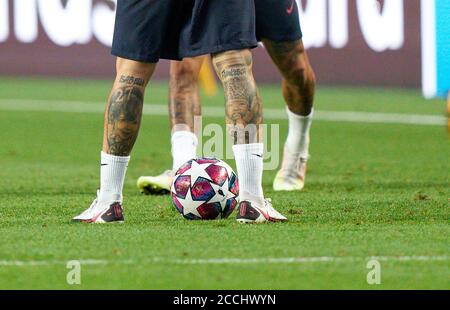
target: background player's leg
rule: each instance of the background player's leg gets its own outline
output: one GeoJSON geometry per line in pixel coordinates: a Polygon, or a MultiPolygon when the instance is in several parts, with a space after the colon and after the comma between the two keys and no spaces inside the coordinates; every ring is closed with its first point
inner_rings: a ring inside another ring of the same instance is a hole
{"type": "Polygon", "coordinates": [[[315,75],[309,60],[303,44],[301,40],[289,42],[279,42],[263,39],[263,42],[270,56],[280,71],[283,77],[282,87],[285,100],[289,110],[299,115],[306,116],[310,114],[313,106],[315,91],[315,75]]]}
{"type": "Polygon", "coordinates": [[[196,150],[198,143],[197,137],[195,132],[194,117],[201,116],[201,109],[198,86],[198,77],[202,64],[206,57],[203,56],[192,58],[186,58],[182,61],[172,61],[170,67],[169,98],[169,115],[172,132],[171,142],[172,146],[172,155],[173,163],[172,170],[174,171],[187,161],[196,157],[196,150]]]}
{"type": "Polygon", "coordinates": [[[289,125],[289,130],[285,145],[283,162],[282,167],[275,180],[274,185],[274,189],[280,189],[291,190],[295,189],[299,190],[303,189],[306,170],[306,162],[309,155],[309,134],[313,113],[313,105],[315,90],[315,76],[301,40],[290,42],[276,42],[269,40],[262,40],[269,54],[279,69],[283,76],[282,88],[284,98],[286,102],[289,125]]]}
{"type": "MultiPolygon", "coordinates": [[[[303,44],[300,40],[292,42],[276,42],[268,40],[263,40],[265,46],[269,54],[279,69],[283,76],[282,87],[283,95],[289,112],[297,116],[301,116],[305,118],[305,126],[301,126],[299,132],[292,133],[306,134],[309,129],[310,122],[307,117],[312,113],[315,90],[315,76],[312,68],[310,64],[305,50],[303,44]]],[[[293,151],[300,151],[298,144],[292,143],[293,151]]],[[[297,137],[293,140],[300,140],[300,137],[297,137]]],[[[294,116],[293,120],[297,119],[294,116]]],[[[300,117],[299,120],[303,119],[300,117]]]]}
{"type": "Polygon", "coordinates": [[[169,118],[171,126],[171,140],[172,168],[167,170],[156,176],[140,176],[137,181],[137,186],[140,191],[145,194],[160,194],[169,193],[173,178],[176,171],[180,166],[189,160],[196,157],[196,151],[198,143],[197,135],[194,121],[194,117],[201,117],[201,111],[200,99],[198,91],[198,78],[201,66],[206,56],[201,56],[192,58],[186,58],[182,61],[171,61],[170,68],[169,95],[169,118]]]}
{"type": "Polygon", "coordinates": [[[231,51],[217,54],[213,56],[213,63],[217,74],[222,82],[224,90],[226,102],[226,123],[229,134],[233,137],[234,141],[233,151],[235,156],[240,187],[240,200],[248,200],[256,203],[259,205],[264,205],[264,197],[262,187],[263,159],[263,147],[261,134],[262,114],[262,104],[252,72],[252,56],[250,50],[242,50],[240,51],[231,51]]]}

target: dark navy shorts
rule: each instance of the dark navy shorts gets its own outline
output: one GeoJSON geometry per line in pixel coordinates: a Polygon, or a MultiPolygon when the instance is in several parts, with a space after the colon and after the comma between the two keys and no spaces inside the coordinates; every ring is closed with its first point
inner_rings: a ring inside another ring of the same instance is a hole
{"type": "Polygon", "coordinates": [[[255,24],[255,11],[254,0],[118,0],[117,4],[115,25],[112,49],[112,54],[124,58],[138,61],[155,63],[160,59],[166,59],[181,60],[182,58],[233,50],[257,47],[255,24]]]}
{"type": "Polygon", "coordinates": [[[294,0],[254,0],[256,11],[256,34],[259,41],[262,39],[266,39],[277,42],[290,41],[295,41],[302,38],[302,34],[299,21],[299,13],[296,1],[294,0]]]}

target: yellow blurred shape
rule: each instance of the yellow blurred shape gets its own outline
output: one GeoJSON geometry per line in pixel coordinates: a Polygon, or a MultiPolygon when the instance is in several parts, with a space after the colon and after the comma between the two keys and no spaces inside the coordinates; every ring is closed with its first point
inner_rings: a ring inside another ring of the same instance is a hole
{"type": "Polygon", "coordinates": [[[207,96],[212,97],[216,95],[217,93],[217,85],[211,64],[209,58],[210,57],[205,57],[205,60],[204,60],[200,70],[199,77],[199,83],[201,87],[204,91],[207,96]]]}

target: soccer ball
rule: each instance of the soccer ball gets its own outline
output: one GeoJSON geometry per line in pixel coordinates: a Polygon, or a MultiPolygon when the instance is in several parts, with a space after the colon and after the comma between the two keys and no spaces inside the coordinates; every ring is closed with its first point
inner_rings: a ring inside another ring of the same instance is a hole
{"type": "Polygon", "coordinates": [[[228,164],[221,160],[213,158],[199,158],[190,160],[181,166],[175,174],[171,188],[171,194],[173,203],[175,207],[186,219],[193,220],[210,220],[228,217],[233,211],[237,203],[239,191],[238,180],[236,174],[228,164]]]}

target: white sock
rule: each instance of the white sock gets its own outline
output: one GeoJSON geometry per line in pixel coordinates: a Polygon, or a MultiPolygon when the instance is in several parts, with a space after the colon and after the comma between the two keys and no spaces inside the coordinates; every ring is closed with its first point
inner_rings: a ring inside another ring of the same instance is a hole
{"type": "Polygon", "coordinates": [[[192,159],[196,158],[196,151],[198,143],[197,136],[193,133],[189,131],[177,131],[172,134],[171,141],[172,149],[172,153],[173,165],[172,170],[175,171],[182,165],[186,162],[192,159]]]}
{"type": "Polygon", "coordinates": [[[104,201],[122,201],[122,193],[125,176],[130,156],[116,156],[101,152],[101,160],[100,175],[101,179],[100,188],[99,200],[104,201]]]}
{"type": "Polygon", "coordinates": [[[264,198],[262,186],[263,162],[263,143],[253,143],[249,144],[240,144],[232,146],[236,162],[239,186],[240,192],[239,197],[241,201],[248,200],[256,203],[260,205],[264,205],[264,198]]]}
{"type": "Polygon", "coordinates": [[[294,154],[299,154],[300,157],[307,159],[309,155],[309,134],[313,116],[313,109],[310,114],[306,116],[299,115],[292,112],[287,108],[286,109],[289,123],[288,134],[286,141],[286,145],[290,152],[294,154]]]}

